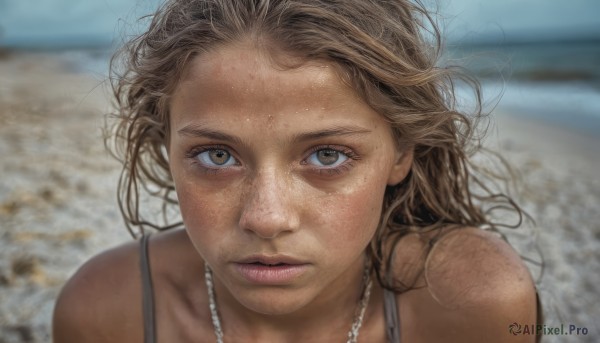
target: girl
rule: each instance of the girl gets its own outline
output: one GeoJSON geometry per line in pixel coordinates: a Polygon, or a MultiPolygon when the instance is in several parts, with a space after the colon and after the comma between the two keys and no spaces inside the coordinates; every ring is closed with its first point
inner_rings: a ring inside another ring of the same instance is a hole
{"type": "Polygon", "coordinates": [[[54,314],[54,342],[531,342],[534,336],[513,335],[508,326],[536,323],[536,292],[527,268],[505,241],[483,227],[496,229],[482,208],[498,198],[481,182],[481,174],[467,157],[476,146],[471,119],[453,108],[453,71],[438,67],[432,45],[440,45],[439,34],[423,7],[406,0],[175,0],[167,2],[154,16],[147,32],[132,40],[125,48],[125,69],[113,84],[119,113],[114,140],[125,165],[119,187],[121,208],[130,231],[137,227],[140,240],[103,253],[86,263],[62,290],[54,314]],[[140,191],[161,197],[166,205],[177,204],[183,222],[160,226],[141,214],[140,191]],[[149,236],[146,227],[165,231],[149,236]],[[429,28],[434,40],[423,36],[429,28]],[[485,194],[473,194],[474,185],[485,194]]]}

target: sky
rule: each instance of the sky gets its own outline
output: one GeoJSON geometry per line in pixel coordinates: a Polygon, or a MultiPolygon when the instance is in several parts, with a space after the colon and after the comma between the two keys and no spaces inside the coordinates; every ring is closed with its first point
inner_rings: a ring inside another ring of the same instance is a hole
{"type": "MultiPolygon", "coordinates": [[[[441,15],[444,19],[445,31],[450,40],[465,42],[483,40],[542,40],[578,37],[589,35],[600,39],[600,0],[438,0],[441,15]]],[[[29,43],[39,43],[61,41],[76,41],[87,40],[109,42],[120,34],[140,16],[149,13],[161,0],[0,0],[0,44],[29,43]]],[[[424,0],[429,4],[435,0],[424,0]]]]}

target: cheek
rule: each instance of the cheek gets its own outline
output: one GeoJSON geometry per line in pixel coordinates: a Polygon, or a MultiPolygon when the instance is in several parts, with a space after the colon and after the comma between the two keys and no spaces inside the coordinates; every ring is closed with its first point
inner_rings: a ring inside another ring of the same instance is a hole
{"type": "Polygon", "coordinates": [[[235,232],[236,225],[235,221],[237,217],[235,204],[237,199],[234,193],[225,191],[219,192],[214,192],[208,191],[205,187],[193,186],[182,188],[177,188],[180,209],[185,229],[193,245],[202,258],[213,263],[218,260],[218,256],[227,256],[231,255],[231,251],[230,247],[238,245],[237,236],[235,232]]]}
{"type": "Polygon", "coordinates": [[[355,244],[361,249],[370,242],[377,229],[380,219],[386,187],[394,156],[394,151],[383,149],[377,149],[376,153],[371,154],[377,156],[363,165],[360,171],[357,171],[356,177],[348,188],[342,193],[334,201],[322,207],[329,207],[330,213],[336,213],[335,218],[339,218],[337,230],[333,230],[333,234],[338,236],[330,238],[334,240],[346,239],[348,241],[354,240],[353,244],[355,244]]]}
{"type": "Polygon", "coordinates": [[[186,227],[195,226],[215,219],[215,212],[211,208],[213,204],[205,197],[202,195],[202,191],[198,190],[193,187],[186,188],[178,187],[177,192],[181,213],[186,227]]]}
{"type": "Polygon", "coordinates": [[[198,173],[189,166],[185,164],[183,156],[171,154],[172,158],[180,163],[175,163],[171,162],[170,168],[175,187],[181,213],[186,229],[197,228],[208,228],[207,223],[218,223],[226,217],[223,212],[232,208],[234,203],[233,199],[234,195],[229,187],[217,187],[213,184],[199,178],[198,173]]]}
{"type": "MultiPolygon", "coordinates": [[[[371,183],[364,179],[342,194],[337,194],[328,199],[319,202],[315,202],[315,207],[322,214],[320,226],[332,229],[323,231],[329,234],[328,241],[350,243],[358,245],[363,245],[370,241],[376,230],[379,222],[385,188],[385,181],[381,180],[371,180],[371,183]]],[[[333,244],[334,248],[339,245],[333,244]]]]}
{"type": "Polygon", "coordinates": [[[235,219],[235,205],[237,202],[237,195],[229,189],[224,189],[217,192],[202,187],[196,183],[191,181],[187,182],[179,182],[175,181],[181,214],[186,229],[191,236],[198,237],[208,237],[212,232],[219,231],[223,232],[223,228],[231,226],[231,221],[235,219]]]}

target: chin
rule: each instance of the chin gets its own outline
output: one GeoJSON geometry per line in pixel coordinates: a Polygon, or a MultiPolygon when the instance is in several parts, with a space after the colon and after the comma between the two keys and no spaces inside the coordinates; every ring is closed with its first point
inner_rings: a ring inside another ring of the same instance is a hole
{"type": "Polygon", "coordinates": [[[235,299],[243,306],[252,311],[265,315],[271,315],[275,316],[291,314],[298,311],[307,305],[313,300],[307,292],[303,292],[297,289],[272,288],[253,290],[246,290],[232,293],[235,299]]]}

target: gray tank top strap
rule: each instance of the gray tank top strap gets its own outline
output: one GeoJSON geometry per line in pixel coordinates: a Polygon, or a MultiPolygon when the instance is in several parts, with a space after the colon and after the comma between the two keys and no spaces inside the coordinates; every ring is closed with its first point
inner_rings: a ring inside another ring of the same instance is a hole
{"type": "MultiPolygon", "coordinates": [[[[148,249],[149,235],[143,235],[140,240],[140,266],[142,286],[142,300],[144,339],[144,343],[156,343],[155,324],[154,308],[153,289],[151,277],[150,260],[149,262],[148,249]]],[[[389,343],[400,343],[400,325],[396,299],[396,295],[393,291],[383,288],[384,298],[384,305],[386,328],[386,335],[389,343]]]]}
{"type": "Polygon", "coordinates": [[[148,243],[150,235],[145,234],[141,237],[140,244],[140,266],[142,286],[142,300],[144,339],[144,343],[156,343],[155,330],[154,303],[153,296],[153,290],[151,276],[150,263],[148,253],[148,243]]]}
{"type": "Polygon", "coordinates": [[[386,333],[387,339],[389,343],[400,343],[400,324],[395,292],[385,288],[383,288],[384,298],[384,305],[386,328],[386,333]]]}

